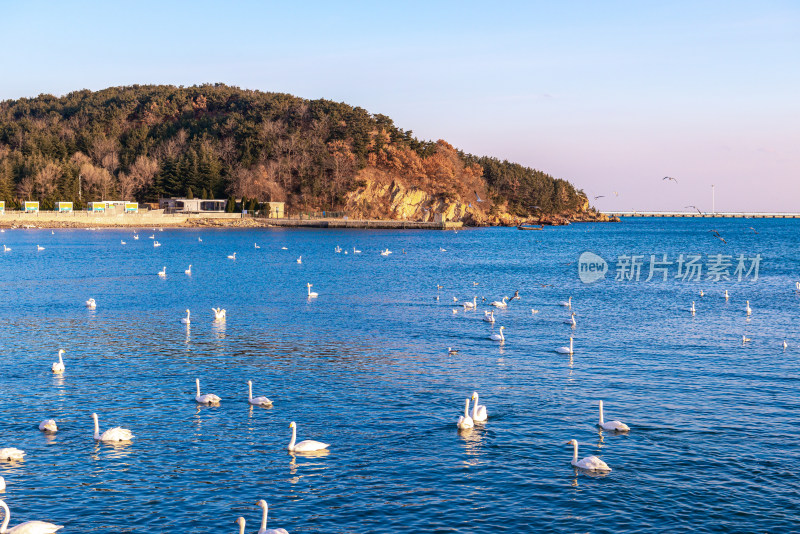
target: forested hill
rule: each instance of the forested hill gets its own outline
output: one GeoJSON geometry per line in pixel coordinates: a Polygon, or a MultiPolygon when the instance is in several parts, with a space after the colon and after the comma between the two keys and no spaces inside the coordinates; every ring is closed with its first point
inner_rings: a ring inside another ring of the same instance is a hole
{"type": "Polygon", "coordinates": [[[286,201],[293,211],[339,210],[384,217],[398,216],[398,202],[405,203],[406,217],[429,217],[433,211],[450,207],[451,217],[486,221],[498,215],[528,216],[543,213],[565,213],[586,208],[586,198],[569,183],[521,165],[462,153],[447,143],[422,141],[395,125],[389,117],[328,100],[307,100],[286,94],[245,90],[220,84],[189,87],[157,86],[114,87],[94,92],[83,89],[58,98],[50,95],[0,102],[0,197],[11,207],[23,200],[40,200],[43,209],[52,208],[54,201],[65,200],[80,204],[99,199],[133,199],[152,202],[163,196],[190,196],[210,198],[244,197],[260,201],[286,201]]]}

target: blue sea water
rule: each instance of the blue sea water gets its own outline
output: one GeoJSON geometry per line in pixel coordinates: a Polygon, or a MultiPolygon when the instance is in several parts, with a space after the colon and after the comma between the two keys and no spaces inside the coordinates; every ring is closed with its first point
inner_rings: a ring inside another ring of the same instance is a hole
{"type": "Polygon", "coordinates": [[[137,240],[122,230],[6,230],[0,238],[12,250],[0,255],[0,447],[19,447],[27,452],[24,462],[0,461],[13,524],[34,518],[66,525],[66,533],[173,532],[238,532],[234,519],[245,516],[249,532],[258,530],[261,497],[270,503],[270,526],[298,533],[480,532],[791,532],[800,530],[800,401],[798,395],[800,340],[797,327],[800,233],[791,220],[631,219],[619,224],[585,224],[534,232],[497,228],[439,232],[423,231],[146,229],[137,240]],[[672,264],[668,281],[647,278],[651,254],[674,262],[682,255],[730,255],[732,276],[739,256],[761,256],[758,279],[684,281],[672,264]],[[489,421],[465,433],[454,424],[473,390],[488,407],[489,421]],[[92,438],[92,412],[99,414],[101,429],[119,425],[133,430],[136,439],[125,445],[96,444],[92,438]],[[578,256],[588,250],[609,261],[606,279],[586,285],[578,278],[578,256]],[[570,464],[573,438],[580,442],[580,456],[599,455],[614,470],[603,477],[576,471],[570,464]],[[331,443],[327,455],[291,455],[286,449],[292,420],[298,423],[298,437],[331,443]],[[643,255],[641,279],[615,281],[618,257],[643,255]],[[604,399],[607,420],[620,419],[632,428],[619,436],[597,430],[597,403],[604,399]],[[522,298],[495,312],[495,326],[481,320],[488,303],[517,291],[522,298]],[[199,407],[194,401],[196,377],[204,390],[223,397],[219,407],[199,407]],[[247,405],[247,380],[275,403],[268,409],[247,405]],[[36,428],[45,417],[57,420],[60,432],[48,437],[36,428]],[[569,311],[557,304],[572,295],[577,328],[564,324],[569,311]],[[66,349],[63,377],[49,371],[60,347],[66,349]],[[576,350],[572,358],[554,351],[572,336],[576,350]],[[225,307],[228,320],[215,325],[210,307],[225,307]],[[478,298],[478,310],[467,312],[453,303],[478,298]],[[487,339],[504,325],[505,343],[487,339]],[[179,323],[187,308],[193,313],[190,328],[179,323]],[[308,281],[320,297],[306,299],[308,281]],[[83,306],[90,296],[97,300],[96,311],[83,306]],[[155,276],[166,265],[166,279],[155,276]],[[163,245],[154,249],[151,234],[163,245]]]}

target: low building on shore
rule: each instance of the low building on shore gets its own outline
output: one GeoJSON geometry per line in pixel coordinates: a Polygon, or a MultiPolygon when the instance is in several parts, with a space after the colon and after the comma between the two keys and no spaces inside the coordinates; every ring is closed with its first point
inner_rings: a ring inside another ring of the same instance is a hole
{"type": "Polygon", "coordinates": [[[71,202],[60,201],[55,203],[55,211],[61,213],[69,213],[73,211],[73,203],[71,202]]]}
{"type": "Polygon", "coordinates": [[[35,213],[39,212],[39,202],[37,201],[24,201],[23,207],[23,211],[27,213],[35,213]]]}
{"type": "Polygon", "coordinates": [[[205,213],[224,212],[227,202],[225,199],[199,199],[177,198],[163,198],[159,200],[159,208],[165,210],[165,213],[205,213]]]}

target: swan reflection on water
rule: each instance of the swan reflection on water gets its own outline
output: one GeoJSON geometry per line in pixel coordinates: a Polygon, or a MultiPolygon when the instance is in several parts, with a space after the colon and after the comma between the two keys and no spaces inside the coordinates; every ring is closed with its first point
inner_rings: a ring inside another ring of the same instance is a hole
{"type": "Polygon", "coordinates": [[[132,449],[133,441],[129,440],[130,441],[97,441],[92,451],[92,460],[99,461],[101,457],[101,450],[104,454],[103,457],[107,459],[121,459],[126,458],[131,455],[132,449]]]}
{"type": "Polygon", "coordinates": [[[297,464],[297,458],[312,460],[315,458],[323,458],[330,455],[330,451],[326,449],[322,450],[307,452],[296,452],[288,451],[291,458],[289,465],[289,472],[292,478],[288,479],[291,484],[295,484],[300,481],[303,477],[312,476],[316,476],[317,472],[326,470],[329,467],[323,462],[305,461],[297,464]],[[302,468],[306,471],[306,475],[297,475],[298,468],[302,468]]]}
{"type": "Polygon", "coordinates": [[[226,325],[226,321],[216,321],[212,322],[212,330],[218,339],[224,339],[225,337],[226,325]]]}

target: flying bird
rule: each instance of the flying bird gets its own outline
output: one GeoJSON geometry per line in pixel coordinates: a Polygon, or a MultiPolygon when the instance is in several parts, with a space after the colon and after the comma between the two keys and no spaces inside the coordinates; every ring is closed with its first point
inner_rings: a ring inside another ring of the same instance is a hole
{"type": "Polygon", "coordinates": [[[600,198],[604,198],[606,196],[604,195],[598,195],[600,196],[595,196],[594,199],[596,200],[600,198]]]}
{"type": "Polygon", "coordinates": [[[752,230],[753,230],[754,233],[758,234],[758,232],[755,228],[751,227],[748,227],[752,230]]]}
{"type": "Polygon", "coordinates": [[[677,183],[677,179],[673,177],[667,176],[666,176],[661,180],[669,180],[673,181],[677,183]]]}
{"type": "Polygon", "coordinates": [[[726,240],[715,230],[711,229],[713,230],[710,230],[714,235],[724,243],[727,244],[726,240]]]}
{"type": "Polygon", "coordinates": [[[692,208],[696,210],[699,214],[703,214],[702,213],[697,207],[693,205],[688,205],[690,206],[685,206],[685,208],[692,208]]]}
{"type": "Polygon", "coordinates": [[[476,190],[475,192],[475,196],[476,195],[477,202],[483,202],[483,201],[478,194],[476,190]]]}

